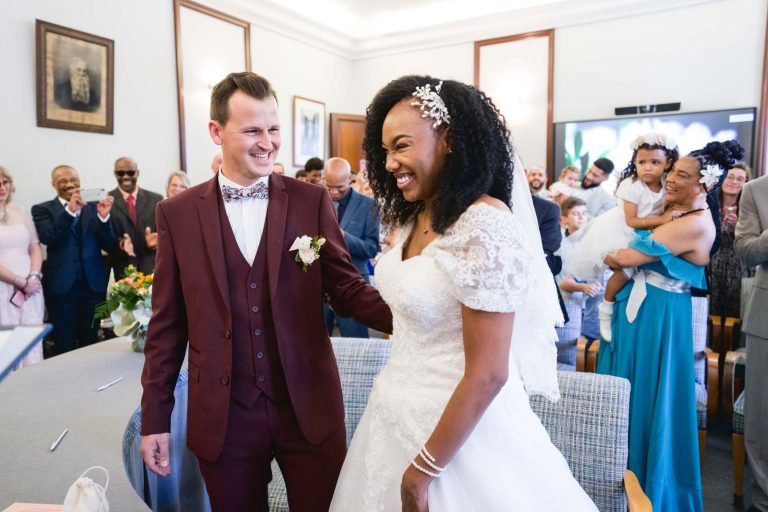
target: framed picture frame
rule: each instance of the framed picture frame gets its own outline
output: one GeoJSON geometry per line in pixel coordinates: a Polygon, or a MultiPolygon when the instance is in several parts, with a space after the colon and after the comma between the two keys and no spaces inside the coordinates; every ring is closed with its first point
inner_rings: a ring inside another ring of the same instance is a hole
{"type": "Polygon", "coordinates": [[[109,134],[114,133],[114,41],[36,19],[36,40],[37,126],[109,134]]]}
{"type": "Polygon", "coordinates": [[[326,142],[326,119],[324,103],[299,96],[293,96],[293,167],[303,167],[308,158],[317,157],[325,160],[326,142]]]}

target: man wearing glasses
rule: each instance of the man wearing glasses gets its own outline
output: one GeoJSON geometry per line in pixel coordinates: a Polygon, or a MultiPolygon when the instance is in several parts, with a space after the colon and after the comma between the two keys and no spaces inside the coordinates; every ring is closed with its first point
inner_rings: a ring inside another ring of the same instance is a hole
{"type": "Polygon", "coordinates": [[[111,265],[114,271],[115,279],[121,279],[124,275],[125,268],[129,265],[133,265],[140,271],[146,273],[153,273],[154,269],[157,238],[155,219],[155,207],[163,198],[160,194],[138,188],[137,183],[139,175],[139,170],[136,161],[129,157],[121,157],[115,161],[114,172],[118,187],[108,193],[114,198],[111,220],[116,235],[119,239],[126,233],[132,241],[135,257],[130,257],[125,254],[121,254],[111,259],[111,265]]]}

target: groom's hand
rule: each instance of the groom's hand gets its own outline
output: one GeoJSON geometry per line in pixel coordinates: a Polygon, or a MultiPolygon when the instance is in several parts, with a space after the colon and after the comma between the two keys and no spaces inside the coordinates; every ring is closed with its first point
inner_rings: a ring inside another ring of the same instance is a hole
{"type": "Polygon", "coordinates": [[[141,446],[140,451],[147,467],[151,471],[161,476],[167,476],[171,473],[169,448],[170,440],[170,433],[161,433],[142,436],[141,446]]]}

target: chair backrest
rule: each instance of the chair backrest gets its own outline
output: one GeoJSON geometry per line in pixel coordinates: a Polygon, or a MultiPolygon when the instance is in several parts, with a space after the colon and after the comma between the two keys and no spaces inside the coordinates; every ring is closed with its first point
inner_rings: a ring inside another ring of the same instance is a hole
{"type": "MultiPolygon", "coordinates": [[[[539,417],[554,443],[564,455],[576,479],[602,511],[626,511],[626,501],[622,485],[627,456],[628,411],[630,385],[625,379],[585,373],[557,372],[562,398],[555,404],[538,397],[531,399],[531,407],[539,417]]],[[[134,413],[125,432],[123,452],[126,471],[134,488],[153,510],[174,511],[209,512],[210,508],[195,457],[185,446],[186,433],[187,371],[180,375],[175,394],[176,402],[172,418],[172,455],[171,464],[175,469],[171,477],[158,478],[145,470],[139,451],[140,441],[140,408],[134,413]]],[[[391,341],[377,339],[332,338],[332,342],[339,370],[344,400],[348,442],[351,438],[364,411],[375,377],[389,358],[391,341]]],[[[271,512],[288,511],[284,483],[277,465],[273,464],[273,480],[269,488],[271,512]]]]}
{"type": "Polygon", "coordinates": [[[628,424],[630,385],[626,379],[589,373],[557,372],[561,398],[556,404],[541,397],[533,397],[530,401],[532,409],[540,418],[552,441],[564,455],[575,478],[601,511],[625,512],[627,504],[623,484],[628,452],[628,424]]]}
{"type": "Polygon", "coordinates": [[[564,303],[569,319],[563,326],[556,328],[558,339],[557,345],[558,369],[568,369],[575,370],[576,364],[576,349],[577,341],[581,334],[582,326],[583,293],[579,292],[563,292],[562,294],[564,303]]]}

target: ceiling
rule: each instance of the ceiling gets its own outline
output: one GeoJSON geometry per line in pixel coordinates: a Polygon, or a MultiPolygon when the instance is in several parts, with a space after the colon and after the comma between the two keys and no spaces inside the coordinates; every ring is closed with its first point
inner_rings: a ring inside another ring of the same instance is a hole
{"type": "Polygon", "coordinates": [[[280,33],[325,50],[354,60],[395,53],[456,44],[546,29],[558,28],[678,8],[696,4],[728,0],[197,0],[202,3],[247,20],[256,26],[280,33]]]}
{"type": "Polygon", "coordinates": [[[465,0],[291,0],[268,0],[275,5],[312,19],[319,24],[341,32],[353,39],[360,40],[448,23],[502,13],[507,13],[554,3],[575,3],[579,0],[474,0],[470,2],[465,0]]]}

